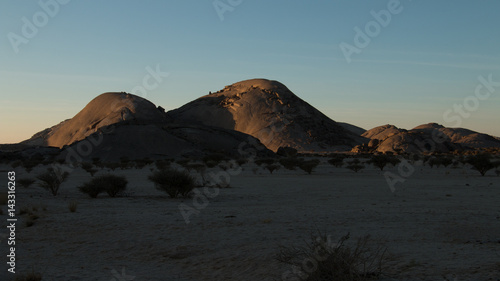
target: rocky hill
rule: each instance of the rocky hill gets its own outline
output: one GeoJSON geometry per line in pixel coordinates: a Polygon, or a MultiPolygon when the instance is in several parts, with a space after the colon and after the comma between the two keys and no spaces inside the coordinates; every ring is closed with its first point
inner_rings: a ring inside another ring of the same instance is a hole
{"type": "Polygon", "coordinates": [[[367,142],[366,139],[346,129],[291,92],[286,86],[278,82],[264,79],[253,79],[232,84],[217,92],[199,98],[177,109],[166,113],[171,119],[197,123],[225,128],[245,133],[256,137],[268,148],[276,152],[279,147],[292,147],[300,151],[345,151],[360,143],[367,142]]]}
{"type": "Polygon", "coordinates": [[[362,145],[354,148],[353,152],[403,152],[410,153],[433,152],[447,153],[458,150],[462,150],[484,148],[500,148],[500,142],[497,138],[470,130],[461,128],[447,128],[436,123],[430,123],[418,126],[410,130],[401,129],[391,125],[380,126],[369,130],[362,135],[363,136],[371,139],[367,145],[362,145]]]}
{"type": "Polygon", "coordinates": [[[61,156],[72,162],[96,157],[108,160],[117,160],[121,157],[125,156],[131,159],[186,156],[199,156],[207,153],[220,152],[237,157],[243,147],[249,148],[257,154],[268,155],[272,153],[256,139],[248,135],[236,131],[199,124],[192,124],[169,119],[163,110],[145,99],[131,94],[123,93],[104,93],[94,99],[74,117],[42,131],[22,143],[22,147],[57,147],[62,149],[61,156]]]}

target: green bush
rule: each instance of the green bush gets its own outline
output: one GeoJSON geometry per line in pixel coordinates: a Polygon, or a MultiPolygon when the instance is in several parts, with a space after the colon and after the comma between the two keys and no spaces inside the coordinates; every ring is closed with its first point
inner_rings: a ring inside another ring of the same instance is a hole
{"type": "Polygon", "coordinates": [[[155,172],[148,177],[155,185],[158,190],[165,191],[171,198],[175,198],[179,196],[185,197],[189,197],[190,193],[191,193],[195,186],[195,180],[187,171],[181,171],[170,169],[155,172]]]}
{"type": "Polygon", "coordinates": [[[100,193],[105,192],[111,197],[115,197],[121,192],[125,190],[128,182],[125,177],[121,176],[112,175],[104,175],[94,178],[89,182],[86,183],[79,187],[78,187],[80,191],[87,194],[92,198],[96,198],[100,193]]]}
{"type": "Polygon", "coordinates": [[[49,190],[52,194],[54,196],[56,196],[58,192],[60,186],[66,179],[69,175],[69,173],[67,172],[63,172],[59,170],[56,170],[52,168],[49,168],[46,172],[37,176],[37,180],[38,179],[41,181],[40,186],[45,189],[49,190]]]}

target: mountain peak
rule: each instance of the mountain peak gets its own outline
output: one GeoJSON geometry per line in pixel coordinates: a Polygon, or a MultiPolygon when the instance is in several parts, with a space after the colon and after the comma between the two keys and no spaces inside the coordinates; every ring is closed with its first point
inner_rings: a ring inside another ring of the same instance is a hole
{"type": "Polygon", "coordinates": [[[226,87],[240,89],[259,88],[263,90],[271,90],[284,89],[288,90],[288,88],[283,84],[279,82],[278,81],[265,79],[258,78],[256,79],[251,79],[238,82],[226,87]]]}
{"type": "Polygon", "coordinates": [[[204,96],[177,109],[171,111],[166,114],[174,120],[182,120],[239,131],[258,138],[268,149],[275,151],[280,147],[290,146],[301,151],[322,151],[345,150],[357,144],[364,142],[366,139],[345,129],[312,106],[298,97],[280,82],[266,79],[251,79],[232,84],[217,92],[204,96]]]}

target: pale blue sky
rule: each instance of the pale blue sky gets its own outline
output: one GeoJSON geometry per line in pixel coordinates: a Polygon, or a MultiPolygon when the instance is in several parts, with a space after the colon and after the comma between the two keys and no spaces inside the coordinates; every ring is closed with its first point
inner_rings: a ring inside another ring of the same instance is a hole
{"type": "MultiPolygon", "coordinates": [[[[76,114],[95,96],[108,91],[131,91],[136,86],[142,85],[148,66],[171,74],[144,97],[167,109],[174,109],[198,97],[244,79],[265,78],[281,81],[292,91],[336,121],[348,122],[366,129],[389,123],[408,129],[424,123],[437,122],[447,126],[455,126],[458,113],[450,113],[453,123],[442,118],[444,113],[474,94],[479,75],[500,82],[500,1],[422,1],[400,0],[400,13],[393,14],[387,25],[374,34],[369,44],[347,62],[339,45],[343,42],[354,45],[355,27],[363,29],[374,18],[370,12],[385,9],[392,0],[362,1],[246,0],[224,13],[221,20],[211,0],[121,1],[73,0],[66,4],[58,4],[58,10],[43,23],[45,13],[38,1],[0,1],[0,143],[17,142],[76,114]],[[11,43],[12,34],[23,36],[23,17],[42,26],[33,34],[28,34],[27,43],[17,43],[18,54],[11,43]]],[[[476,111],[467,111],[468,118],[459,117],[462,127],[500,136],[500,85],[487,100],[480,100],[476,111]]],[[[237,3],[237,0],[219,0],[223,3],[237,3]]],[[[41,3],[56,3],[51,0],[42,0],[41,3]]]]}

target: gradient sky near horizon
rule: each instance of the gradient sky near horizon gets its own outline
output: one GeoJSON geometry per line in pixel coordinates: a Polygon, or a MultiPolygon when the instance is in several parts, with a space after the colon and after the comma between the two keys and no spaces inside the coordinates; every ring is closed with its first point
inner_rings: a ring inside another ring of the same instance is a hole
{"type": "Polygon", "coordinates": [[[228,5],[241,3],[219,17],[212,0],[130,1],[65,0],[43,25],[44,8],[39,3],[55,3],[54,0],[30,1],[5,0],[0,2],[0,137],[0,143],[13,143],[29,138],[35,133],[74,116],[92,99],[102,92],[131,90],[142,85],[149,66],[170,74],[143,96],[168,110],[176,108],[211,91],[216,91],[232,83],[253,78],[265,78],[280,81],[296,94],[336,121],[346,122],[368,129],[389,123],[408,130],[420,124],[435,122],[451,127],[455,126],[457,116],[462,121],[460,126],[500,137],[500,86],[495,86],[490,96],[474,105],[474,95],[480,76],[500,82],[500,0],[473,1],[400,1],[401,10],[378,33],[374,28],[372,40],[351,57],[352,61],[348,63],[339,44],[344,42],[355,46],[356,26],[363,30],[374,18],[370,11],[387,10],[388,3],[395,0],[374,1],[234,0],[219,0],[228,5]],[[23,36],[24,17],[32,24],[36,20],[40,27],[15,49],[9,38],[13,34],[23,36]],[[453,111],[455,106],[469,101],[465,118],[453,111]],[[450,110],[453,123],[442,115],[450,110]]]}

